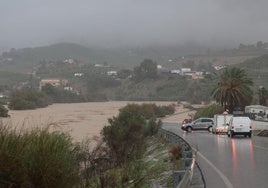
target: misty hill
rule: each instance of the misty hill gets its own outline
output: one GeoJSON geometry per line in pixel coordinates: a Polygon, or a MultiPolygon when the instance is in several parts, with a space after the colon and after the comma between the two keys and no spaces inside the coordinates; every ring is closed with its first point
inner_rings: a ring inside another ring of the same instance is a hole
{"type": "Polygon", "coordinates": [[[69,43],[60,43],[54,45],[41,47],[31,48],[16,49],[12,49],[8,52],[4,52],[2,55],[2,66],[5,68],[10,68],[13,70],[12,68],[16,69],[26,70],[30,70],[37,65],[42,61],[46,60],[47,61],[54,61],[63,60],[69,58],[78,59],[82,61],[93,61],[95,60],[97,56],[95,52],[93,56],[90,50],[90,49],[80,45],[69,43]]]}
{"type": "MultiPolygon", "coordinates": [[[[18,88],[17,86],[23,86],[28,80],[28,85],[38,88],[40,79],[45,77],[58,78],[63,78],[68,80],[71,87],[88,95],[91,100],[103,100],[105,99],[114,100],[185,100],[193,102],[204,101],[210,100],[210,92],[213,79],[209,77],[206,79],[192,79],[178,75],[172,74],[166,71],[159,72],[157,79],[145,79],[139,82],[132,81],[128,76],[118,78],[107,76],[107,71],[115,67],[99,67],[84,65],[61,63],[57,64],[48,63],[48,66],[40,66],[36,73],[36,77],[24,74],[12,73],[5,71],[0,71],[0,90],[2,87],[2,91],[18,88]],[[81,72],[85,73],[83,77],[74,77],[74,73],[81,72]]],[[[254,82],[254,88],[255,94],[260,85],[268,89],[268,55],[262,55],[264,56],[255,57],[239,63],[225,65],[228,66],[238,66],[246,70],[254,82]]],[[[205,67],[211,72],[219,72],[213,68],[211,63],[211,67],[205,67]]],[[[118,67],[118,73],[123,72],[121,68],[118,67]]],[[[127,74],[132,74],[132,70],[128,70],[127,74]]],[[[198,60],[197,63],[203,63],[198,60]]]]}
{"type": "Polygon", "coordinates": [[[268,54],[257,57],[249,59],[237,65],[238,66],[245,69],[248,73],[251,78],[253,79],[254,83],[255,89],[258,89],[259,86],[263,86],[266,88],[268,88],[268,54]]]}
{"type": "Polygon", "coordinates": [[[159,51],[155,52],[146,52],[142,49],[129,50],[122,48],[90,48],[80,45],[72,43],[59,43],[53,45],[40,47],[30,48],[16,49],[12,49],[8,52],[4,52],[0,58],[0,65],[2,70],[6,70],[18,72],[25,72],[29,71],[38,64],[42,61],[62,61],[69,58],[74,59],[84,64],[88,64],[105,63],[119,65],[124,65],[128,67],[132,67],[140,63],[147,54],[151,57],[155,56],[159,51]]]}
{"type": "Polygon", "coordinates": [[[43,61],[62,61],[71,58],[83,64],[106,64],[119,66],[127,68],[132,68],[136,66],[145,59],[151,59],[162,65],[167,63],[169,59],[177,59],[182,56],[189,56],[193,55],[202,57],[207,56],[213,57],[221,55],[226,56],[242,56],[252,55],[256,56],[267,53],[268,43],[261,43],[262,45],[241,45],[236,49],[232,49],[225,51],[218,51],[216,52],[211,50],[207,47],[196,43],[189,43],[181,45],[167,45],[159,44],[148,46],[117,48],[110,48],[86,47],[82,45],[71,43],[59,43],[48,46],[38,47],[32,48],[12,49],[8,52],[4,52],[0,58],[0,66],[1,70],[6,70],[12,72],[19,72],[26,73],[31,71],[43,61]]]}
{"type": "Polygon", "coordinates": [[[15,73],[4,71],[0,70],[0,93],[6,90],[9,90],[22,84],[28,80],[29,76],[25,74],[15,73]]]}
{"type": "Polygon", "coordinates": [[[62,61],[69,58],[74,59],[85,64],[100,64],[105,63],[113,65],[117,65],[127,67],[133,67],[137,65],[145,59],[148,58],[152,59],[160,63],[169,61],[167,59],[173,59],[178,57],[182,55],[186,55],[193,54],[204,53],[207,49],[206,47],[196,44],[189,43],[182,46],[178,45],[169,46],[165,45],[148,46],[125,48],[110,48],[86,47],[78,44],[70,43],[59,43],[54,45],[32,48],[12,49],[8,52],[4,52],[0,58],[0,66],[2,70],[5,70],[18,72],[27,72],[37,65],[42,61],[62,61]]]}

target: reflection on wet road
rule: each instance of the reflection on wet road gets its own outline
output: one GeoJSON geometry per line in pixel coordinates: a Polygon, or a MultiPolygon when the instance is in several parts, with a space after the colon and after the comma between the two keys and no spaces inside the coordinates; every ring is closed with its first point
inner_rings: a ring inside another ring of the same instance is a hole
{"type": "Polygon", "coordinates": [[[227,135],[215,135],[205,131],[197,131],[190,133],[183,132],[178,124],[164,123],[163,128],[174,132],[184,138],[197,152],[197,160],[204,174],[207,186],[207,188],[256,188],[254,187],[263,188],[268,187],[268,138],[262,137],[253,137],[251,138],[240,136],[233,138],[228,138],[227,135]]]}

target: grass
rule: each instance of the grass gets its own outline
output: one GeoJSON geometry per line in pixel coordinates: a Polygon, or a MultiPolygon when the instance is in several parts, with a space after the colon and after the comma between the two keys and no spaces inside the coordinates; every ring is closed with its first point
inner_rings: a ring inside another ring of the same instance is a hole
{"type": "MultiPolygon", "coordinates": [[[[146,143],[146,151],[141,159],[134,160],[122,166],[109,167],[103,171],[95,171],[85,179],[82,170],[89,170],[92,168],[86,168],[82,169],[82,161],[78,159],[80,154],[77,150],[77,145],[73,143],[69,134],[60,132],[51,132],[47,126],[45,129],[20,130],[12,129],[7,125],[0,122],[0,187],[39,187],[43,188],[50,187],[94,187],[98,188],[101,185],[112,187],[123,187],[130,188],[135,187],[148,188],[157,184],[166,187],[172,187],[173,183],[172,175],[174,170],[179,168],[180,158],[173,159],[169,149],[170,145],[164,140],[156,136],[148,137],[146,143]]],[[[94,156],[94,152],[88,151],[89,156],[84,160],[90,160],[89,158],[94,156]]],[[[98,145],[99,150],[95,150],[95,155],[100,151],[105,151],[98,145]]]]}
{"type": "Polygon", "coordinates": [[[173,170],[179,169],[180,159],[172,160],[171,153],[170,155],[169,150],[170,144],[168,143],[164,140],[160,138],[156,137],[151,137],[147,142],[147,151],[145,154],[144,160],[145,164],[146,171],[151,174],[147,180],[147,184],[156,184],[160,185],[164,187],[172,187],[173,185],[173,176],[172,178],[173,170]]]}
{"type": "Polygon", "coordinates": [[[48,129],[36,129],[26,132],[22,130],[11,130],[8,125],[4,125],[0,122],[0,187],[54,187],[72,187],[78,183],[78,164],[75,158],[75,154],[73,151],[73,145],[69,136],[65,133],[53,132],[49,132],[48,129]]]}

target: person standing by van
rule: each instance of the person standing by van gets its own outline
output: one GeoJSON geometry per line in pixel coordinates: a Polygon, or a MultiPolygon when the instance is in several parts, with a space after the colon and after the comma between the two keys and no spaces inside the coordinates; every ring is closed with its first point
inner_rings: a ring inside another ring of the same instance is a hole
{"type": "Polygon", "coordinates": [[[222,113],[225,114],[229,114],[229,110],[227,109],[222,113]]]}

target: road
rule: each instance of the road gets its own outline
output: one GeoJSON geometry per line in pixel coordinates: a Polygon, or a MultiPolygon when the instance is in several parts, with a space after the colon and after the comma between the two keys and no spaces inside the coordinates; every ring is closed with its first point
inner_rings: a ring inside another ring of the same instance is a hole
{"type": "Polygon", "coordinates": [[[181,130],[179,125],[175,123],[164,123],[163,128],[173,132],[185,139],[197,152],[196,159],[203,172],[207,187],[208,188],[268,188],[268,138],[264,137],[252,136],[252,138],[246,138],[242,136],[238,136],[234,138],[228,138],[227,135],[215,135],[206,131],[194,131],[191,133],[187,133],[181,130]]]}

